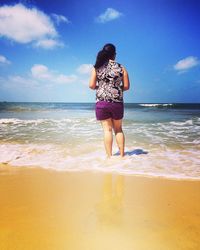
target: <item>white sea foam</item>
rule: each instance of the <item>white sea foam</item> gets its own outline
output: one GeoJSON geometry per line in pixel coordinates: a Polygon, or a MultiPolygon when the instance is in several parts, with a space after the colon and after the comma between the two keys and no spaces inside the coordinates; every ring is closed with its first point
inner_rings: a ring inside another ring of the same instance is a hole
{"type": "Polygon", "coordinates": [[[200,145],[200,139],[195,139],[195,141],[194,139],[192,143],[199,145],[200,145]]]}
{"type": "Polygon", "coordinates": [[[164,107],[171,106],[174,104],[168,103],[166,104],[139,104],[140,106],[149,107],[164,107]]]}
{"type": "MultiPolygon", "coordinates": [[[[6,142],[35,143],[57,143],[59,144],[68,143],[68,145],[87,142],[89,143],[102,140],[102,133],[101,126],[97,124],[96,119],[90,117],[86,118],[57,119],[32,119],[26,120],[13,118],[7,119],[0,119],[0,138],[2,142],[6,142]]],[[[166,144],[185,145],[189,144],[194,146],[199,144],[193,138],[197,139],[200,134],[200,127],[197,123],[197,119],[189,119],[184,121],[157,122],[149,123],[136,123],[132,121],[124,123],[124,130],[126,135],[128,135],[127,140],[127,145],[134,146],[140,143],[145,147],[150,144],[162,146],[166,144]]]]}
{"type": "MultiPolygon", "coordinates": [[[[27,119],[11,118],[6,118],[0,119],[0,163],[6,163],[15,166],[36,166],[58,170],[69,171],[94,171],[113,172],[121,174],[158,176],[170,178],[200,179],[200,158],[199,153],[200,147],[200,128],[199,124],[200,118],[194,117],[183,120],[183,118],[166,121],[161,120],[148,122],[140,121],[135,122],[133,118],[124,121],[124,131],[126,135],[126,156],[122,161],[116,155],[109,161],[106,160],[102,141],[102,131],[101,126],[97,124],[96,119],[89,115],[85,117],[84,116],[74,115],[74,117],[64,118],[59,118],[54,116],[50,118],[27,119]],[[149,152],[146,155],[145,151],[149,152]]],[[[114,148],[115,152],[118,149],[114,148]]]]}
{"type": "Polygon", "coordinates": [[[193,149],[181,150],[173,150],[165,147],[159,150],[155,148],[150,149],[140,148],[126,148],[126,155],[123,160],[117,155],[108,160],[106,159],[103,147],[96,147],[96,145],[85,145],[83,148],[79,147],[71,149],[66,146],[51,144],[40,145],[34,144],[20,144],[9,143],[5,144],[0,144],[0,163],[9,164],[14,167],[20,166],[50,168],[59,171],[89,171],[112,172],[127,175],[141,175],[154,176],[177,179],[200,179],[200,173],[199,169],[200,163],[200,158],[198,150],[193,149]]]}
{"type": "Polygon", "coordinates": [[[176,122],[174,121],[170,122],[170,124],[178,126],[191,125],[193,125],[193,120],[187,120],[184,122],[176,122]]]}
{"type": "MultiPolygon", "coordinates": [[[[58,123],[63,122],[61,123],[66,122],[72,122],[72,120],[70,119],[62,119],[58,120],[54,119],[33,119],[27,120],[26,118],[26,120],[14,118],[10,118],[6,119],[0,119],[0,124],[8,124],[12,125],[25,124],[23,125],[30,124],[39,124],[47,122],[53,122],[58,123]]],[[[74,123],[77,120],[73,120],[74,123]]]]}

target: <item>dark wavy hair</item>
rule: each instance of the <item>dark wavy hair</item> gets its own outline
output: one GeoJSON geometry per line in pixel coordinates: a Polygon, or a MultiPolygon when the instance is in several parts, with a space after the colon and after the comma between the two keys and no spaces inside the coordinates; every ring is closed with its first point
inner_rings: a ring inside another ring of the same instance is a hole
{"type": "Polygon", "coordinates": [[[94,67],[96,69],[100,68],[103,64],[109,61],[109,59],[113,60],[116,54],[116,48],[113,44],[109,43],[107,44],[105,44],[102,50],[99,51],[97,55],[96,60],[94,67]]]}

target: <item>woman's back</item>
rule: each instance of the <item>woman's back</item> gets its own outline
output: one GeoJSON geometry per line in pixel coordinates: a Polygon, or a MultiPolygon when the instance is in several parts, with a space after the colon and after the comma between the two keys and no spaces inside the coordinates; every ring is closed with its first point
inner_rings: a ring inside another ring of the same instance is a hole
{"type": "Polygon", "coordinates": [[[97,101],[118,102],[123,102],[123,85],[122,81],[123,75],[123,68],[120,64],[115,61],[110,59],[108,62],[104,63],[101,67],[96,70],[97,81],[96,92],[96,99],[97,101]]]}

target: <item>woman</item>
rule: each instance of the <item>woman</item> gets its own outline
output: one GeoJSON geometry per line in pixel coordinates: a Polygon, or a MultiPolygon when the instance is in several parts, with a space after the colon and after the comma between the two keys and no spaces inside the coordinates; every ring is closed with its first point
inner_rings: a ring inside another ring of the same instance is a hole
{"type": "Polygon", "coordinates": [[[124,134],[122,128],[122,121],[124,113],[123,92],[129,89],[130,84],[128,74],[125,68],[120,64],[115,61],[116,53],[116,47],[112,44],[106,44],[101,51],[97,54],[96,62],[92,71],[89,86],[92,89],[96,90],[96,116],[97,120],[100,120],[104,131],[104,143],[106,152],[108,157],[112,157],[112,151],[113,135],[112,130],[114,130],[117,144],[122,158],[124,155],[124,151],[125,139],[124,134]]]}

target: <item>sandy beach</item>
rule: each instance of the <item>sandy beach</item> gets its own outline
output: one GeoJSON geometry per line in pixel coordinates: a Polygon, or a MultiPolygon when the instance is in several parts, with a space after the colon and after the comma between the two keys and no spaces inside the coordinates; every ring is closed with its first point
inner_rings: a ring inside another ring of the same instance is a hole
{"type": "Polygon", "coordinates": [[[130,250],[134,249],[141,250],[151,249],[156,250],[178,250],[199,249],[200,243],[200,181],[172,180],[161,178],[154,178],[107,174],[95,172],[62,172],[37,168],[14,168],[7,165],[0,165],[0,250],[7,250],[38,249],[61,250],[98,250],[103,249],[130,250]]]}

